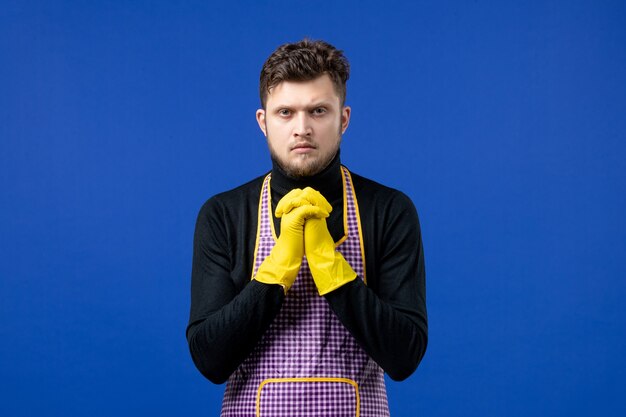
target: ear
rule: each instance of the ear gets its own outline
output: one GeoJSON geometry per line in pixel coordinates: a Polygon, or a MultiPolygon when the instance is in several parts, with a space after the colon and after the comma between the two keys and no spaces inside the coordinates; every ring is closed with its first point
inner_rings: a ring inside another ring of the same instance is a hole
{"type": "Polygon", "coordinates": [[[266,114],[264,109],[257,109],[256,114],[256,119],[259,126],[265,137],[267,137],[266,123],[265,118],[265,114],[266,114]]]}
{"type": "Polygon", "coordinates": [[[351,112],[351,108],[348,106],[344,106],[342,110],[341,121],[341,133],[343,134],[346,130],[348,128],[351,112]]]}

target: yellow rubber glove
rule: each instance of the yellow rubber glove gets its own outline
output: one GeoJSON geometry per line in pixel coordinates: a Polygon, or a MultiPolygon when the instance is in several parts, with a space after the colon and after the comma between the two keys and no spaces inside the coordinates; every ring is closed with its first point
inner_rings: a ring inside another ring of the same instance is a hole
{"type": "Polygon", "coordinates": [[[275,245],[258,269],[254,279],[267,284],[278,284],[283,287],[285,295],[294,282],[299,271],[304,253],[304,241],[303,234],[305,221],[310,218],[323,218],[328,216],[328,212],[322,208],[312,205],[305,199],[301,197],[303,190],[295,189],[290,192],[281,199],[276,207],[276,216],[281,219],[281,233],[275,245]]]}
{"type": "Polygon", "coordinates": [[[312,275],[320,296],[324,295],[334,290],[355,279],[358,276],[345,259],[341,253],[335,250],[335,244],[327,227],[326,218],[310,218],[305,222],[304,231],[305,252],[312,275]]]}
{"type": "Polygon", "coordinates": [[[298,189],[294,189],[282,198],[276,208],[276,216],[279,217],[283,214],[288,213],[295,208],[305,205],[311,205],[319,207],[326,212],[326,216],[332,211],[332,207],[321,193],[310,187],[307,187],[302,190],[298,189]]]}

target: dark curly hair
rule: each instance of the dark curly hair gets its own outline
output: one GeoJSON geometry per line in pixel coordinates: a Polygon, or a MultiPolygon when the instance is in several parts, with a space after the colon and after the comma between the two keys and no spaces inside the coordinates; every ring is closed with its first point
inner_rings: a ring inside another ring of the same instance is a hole
{"type": "Polygon", "coordinates": [[[306,38],[298,42],[283,44],[274,51],[265,62],[262,68],[260,76],[260,92],[261,106],[265,108],[268,95],[271,89],[284,81],[308,81],[316,78],[324,74],[328,74],[332,81],[336,92],[340,98],[343,107],[346,97],[346,83],[349,77],[349,63],[342,51],[324,41],[319,40],[315,41],[306,38]]]}

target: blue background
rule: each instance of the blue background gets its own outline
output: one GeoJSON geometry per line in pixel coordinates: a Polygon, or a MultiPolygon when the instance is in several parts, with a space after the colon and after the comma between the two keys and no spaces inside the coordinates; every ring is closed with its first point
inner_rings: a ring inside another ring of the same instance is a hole
{"type": "Polygon", "coordinates": [[[1,1],[0,18],[0,416],[167,416],[218,415],[223,387],[210,384],[193,368],[184,336],[188,313],[192,242],[196,212],[208,197],[258,176],[270,168],[266,145],[253,117],[258,105],[258,75],[264,59],[280,44],[307,36],[325,39],[344,50],[353,68],[347,95],[354,114],[342,146],[342,159],[353,171],[404,191],[412,198],[420,214],[426,258],[430,338],[427,354],[416,373],[403,383],[388,382],[392,416],[626,416],[626,220],[626,5],[623,1],[321,2],[273,1],[246,2],[154,1],[1,1]]]}

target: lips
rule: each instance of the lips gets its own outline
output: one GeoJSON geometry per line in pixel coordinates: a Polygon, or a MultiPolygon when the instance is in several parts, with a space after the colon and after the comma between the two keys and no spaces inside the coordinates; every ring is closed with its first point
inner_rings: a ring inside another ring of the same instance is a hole
{"type": "Polygon", "coordinates": [[[292,150],[303,149],[301,150],[308,149],[315,149],[315,148],[312,144],[308,143],[298,143],[292,147],[292,150]]]}

